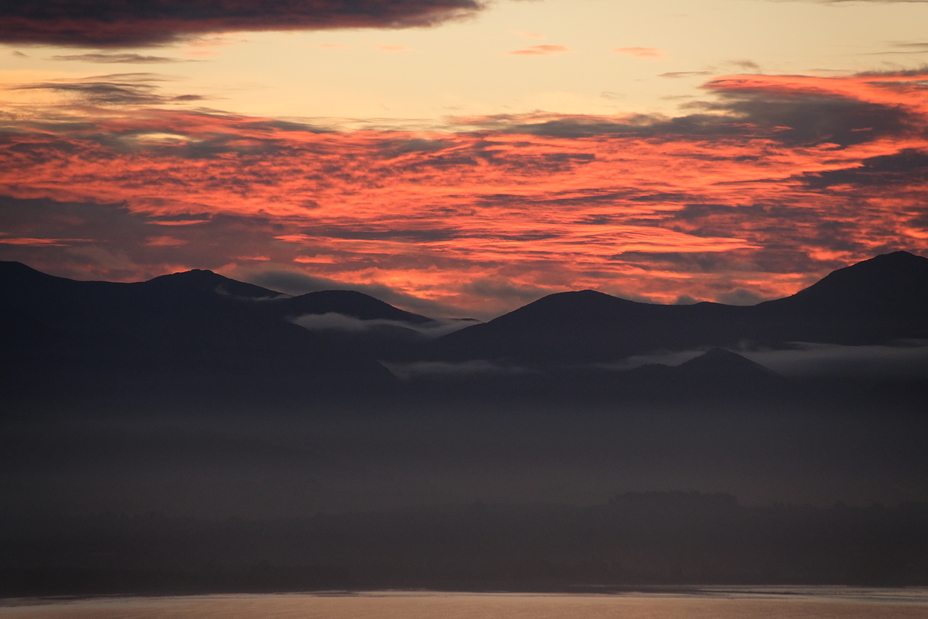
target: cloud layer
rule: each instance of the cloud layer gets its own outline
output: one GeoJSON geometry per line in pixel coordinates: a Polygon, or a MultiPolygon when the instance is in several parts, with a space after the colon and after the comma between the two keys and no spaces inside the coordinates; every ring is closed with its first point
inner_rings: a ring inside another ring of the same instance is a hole
{"type": "Polygon", "coordinates": [[[133,47],[165,44],[203,34],[235,31],[316,30],[343,28],[400,28],[430,26],[471,15],[484,6],[477,0],[308,0],[269,0],[255,1],[217,0],[161,0],[157,2],[127,2],[115,0],[86,0],[62,2],[39,0],[24,2],[17,0],[0,0],[0,43],[45,44],[91,47],[133,47]]]}
{"type": "Polygon", "coordinates": [[[790,294],[836,268],[896,248],[928,255],[928,73],[910,72],[831,77],[741,75],[718,78],[704,85],[708,97],[676,117],[648,116],[599,117],[540,114],[455,119],[446,131],[335,131],[307,124],[164,107],[177,99],[160,94],[154,77],[103,76],[80,81],[21,85],[80,98],[69,108],[21,112],[0,119],[0,195],[0,259],[15,259],[68,276],[134,280],[184,268],[210,268],[232,273],[281,273],[363,289],[421,313],[440,315],[425,308],[458,308],[449,314],[486,317],[558,290],[592,288],[621,296],[662,302],[712,300],[743,303],[790,294]]]}
{"type": "Polygon", "coordinates": [[[183,103],[202,100],[202,96],[189,94],[174,96],[166,96],[158,92],[160,79],[156,75],[148,73],[125,73],[80,79],[41,82],[12,86],[10,90],[29,91],[47,91],[70,96],[86,103],[102,106],[110,105],[121,106],[132,106],[139,105],[148,106],[172,103],[183,103]]]}

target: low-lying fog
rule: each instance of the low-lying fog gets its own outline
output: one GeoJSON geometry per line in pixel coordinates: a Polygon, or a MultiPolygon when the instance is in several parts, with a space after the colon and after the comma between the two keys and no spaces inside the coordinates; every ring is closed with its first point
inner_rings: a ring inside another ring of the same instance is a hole
{"type": "Polygon", "coordinates": [[[29,411],[7,418],[0,440],[0,484],[4,515],[155,511],[175,516],[268,518],[453,503],[551,503],[594,504],[625,491],[675,490],[731,493],[747,504],[779,502],[817,504],[928,500],[928,453],[923,444],[928,424],[926,416],[903,412],[739,407],[684,406],[649,408],[542,406],[525,407],[507,403],[428,406],[416,402],[393,406],[361,405],[280,409],[225,406],[156,408],[141,402],[136,406],[101,407],[94,411],[29,411]]]}

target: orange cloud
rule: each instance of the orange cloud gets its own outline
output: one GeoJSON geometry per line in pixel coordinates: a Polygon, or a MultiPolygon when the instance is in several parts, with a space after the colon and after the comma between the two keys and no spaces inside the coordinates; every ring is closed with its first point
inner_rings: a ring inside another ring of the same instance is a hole
{"type": "Polygon", "coordinates": [[[0,244],[28,246],[50,247],[48,246],[62,247],[70,245],[76,242],[90,242],[90,239],[64,239],[42,238],[0,238],[0,244]]]}
{"type": "Polygon", "coordinates": [[[570,48],[560,45],[537,45],[509,52],[510,55],[527,56],[538,56],[553,55],[565,53],[572,51],[570,48]]]}
{"type": "Polygon", "coordinates": [[[173,247],[187,244],[188,241],[168,236],[158,236],[154,237],[150,237],[144,244],[154,247],[173,247]]]}

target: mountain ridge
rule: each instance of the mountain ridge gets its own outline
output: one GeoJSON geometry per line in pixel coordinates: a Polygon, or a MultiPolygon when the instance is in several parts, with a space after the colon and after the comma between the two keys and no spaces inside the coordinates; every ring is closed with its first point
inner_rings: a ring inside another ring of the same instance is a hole
{"type": "Polygon", "coordinates": [[[546,380],[563,392],[612,392],[599,384],[616,379],[617,389],[635,390],[635,375],[655,391],[670,383],[711,384],[721,392],[735,379],[770,390],[776,381],[766,370],[734,352],[754,348],[789,349],[795,341],[846,345],[890,343],[899,338],[928,339],[928,259],[899,251],[841,269],[792,296],[747,307],[720,304],[663,305],[634,302],[591,290],[552,294],[490,321],[432,339],[418,329],[438,323],[356,291],[319,291],[293,297],[204,270],[192,270],[134,283],[83,282],[47,275],[20,263],[0,263],[0,331],[6,343],[1,356],[11,386],[19,379],[40,389],[42,384],[97,380],[111,386],[123,380],[187,385],[194,389],[248,388],[255,393],[292,390],[308,393],[363,391],[399,381],[380,362],[445,363],[445,376],[460,376],[464,383],[490,385],[490,390],[519,389],[544,392],[546,380]],[[698,350],[710,352],[678,367],[655,366],[624,377],[606,367],[631,356],[698,350]],[[484,362],[490,373],[456,373],[454,363],[484,362]],[[340,314],[356,322],[299,321],[312,315],[340,314]],[[494,365],[530,370],[520,377],[492,372],[494,365]]]}
{"type": "Polygon", "coordinates": [[[452,360],[481,359],[502,359],[546,365],[585,362],[609,362],[632,355],[664,350],[688,350],[703,347],[781,346],[798,341],[846,344],[884,343],[896,338],[928,339],[928,259],[905,252],[893,252],[838,270],[814,285],[788,297],[745,307],[702,302],[694,305],[663,305],[635,302],[592,291],[556,293],[483,324],[465,328],[442,338],[444,358],[452,360]],[[875,281],[880,286],[867,286],[875,281]]]}
{"type": "Polygon", "coordinates": [[[133,283],[83,282],[49,276],[19,263],[4,263],[0,265],[0,320],[6,343],[0,356],[7,389],[28,395],[47,392],[132,393],[133,389],[148,393],[169,390],[205,394],[247,393],[256,397],[284,392],[318,394],[381,388],[395,383],[395,378],[373,358],[341,347],[286,319],[293,309],[264,300],[279,298],[278,293],[230,279],[208,271],[196,270],[133,283]]]}

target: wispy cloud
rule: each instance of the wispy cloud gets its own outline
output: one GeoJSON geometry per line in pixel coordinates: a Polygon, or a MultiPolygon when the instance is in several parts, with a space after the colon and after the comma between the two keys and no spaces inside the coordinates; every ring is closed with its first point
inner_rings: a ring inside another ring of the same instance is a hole
{"type": "Polygon", "coordinates": [[[631,56],[636,58],[649,59],[657,59],[666,57],[667,53],[663,50],[658,48],[642,47],[623,47],[619,48],[614,48],[612,52],[631,56]]]}
{"type": "Polygon", "coordinates": [[[928,374],[928,341],[910,341],[889,345],[846,346],[826,344],[796,343],[790,350],[773,350],[751,351],[740,353],[748,358],[786,376],[806,376],[831,375],[870,377],[881,376],[927,378],[928,374]]]}
{"type": "Polygon", "coordinates": [[[153,247],[173,247],[185,245],[188,241],[169,236],[154,236],[148,238],[145,242],[146,245],[153,247]]]}
{"type": "Polygon", "coordinates": [[[728,64],[744,71],[760,72],[761,68],[759,64],[755,62],[750,60],[743,59],[741,60],[734,60],[727,63],[728,64]]]}
{"type": "Polygon", "coordinates": [[[92,239],[49,238],[8,237],[0,237],[0,244],[25,246],[46,247],[63,247],[72,245],[76,243],[83,243],[92,242],[92,239]]]}
{"type": "Polygon", "coordinates": [[[871,52],[866,55],[903,55],[928,54],[928,43],[918,42],[903,42],[891,44],[892,50],[877,52],[871,52]]]}
{"type": "Polygon", "coordinates": [[[570,48],[560,45],[537,45],[509,52],[510,55],[525,56],[542,56],[562,54],[572,51],[570,48]]]}
{"type": "Polygon", "coordinates": [[[658,75],[660,77],[674,79],[682,78],[707,76],[713,74],[709,71],[683,71],[681,72],[666,72],[658,75]]]}
{"type": "Polygon", "coordinates": [[[72,61],[105,64],[149,64],[183,62],[190,62],[190,60],[182,60],[174,58],[159,56],[144,55],[133,53],[84,53],[86,54],[68,55],[58,55],[51,57],[51,60],[58,61],[72,61]]]}
{"type": "Polygon", "coordinates": [[[159,88],[164,79],[152,73],[125,73],[90,77],[76,80],[60,80],[14,85],[8,89],[21,91],[38,90],[50,91],[73,96],[93,105],[156,105],[168,103],[180,103],[200,100],[204,97],[189,94],[169,96],[160,93],[159,88]]]}
{"type": "Polygon", "coordinates": [[[332,312],[321,314],[307,314],[294,318],[292,322],[311,331],[369,332],[384,328],[393,329],[400,328],[412,330],[422,336],[430,338],[439,337],[475,324],[474,322],[457,320],[436,320],[425,323],[414,323],[402,321],[381,319],[365,320],[332,312]]]}

